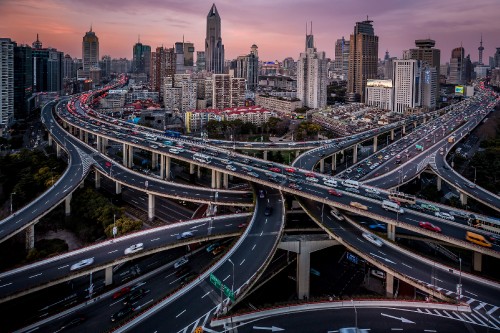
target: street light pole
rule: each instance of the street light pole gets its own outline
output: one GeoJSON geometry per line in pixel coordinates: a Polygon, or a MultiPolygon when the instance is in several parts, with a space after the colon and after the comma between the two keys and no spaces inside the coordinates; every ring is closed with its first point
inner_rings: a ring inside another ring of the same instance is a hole
{"type": "Polygon", "coordinates": [[[235,273],[235,266],[231,259],[228,259],[228,263],[229,261],[232,265],[233,270],[232,281],[232,286],[231,290],[234,294],[234,289],[235,273]]]}
{"type": "Polygon", "coordinates": [[[459,285],[457,286],[458,292],[459,301],[461,300],[462,292],[461,275],[461,264],[462,260],[460,256],[459,259],[459,285]]]}
{"type": "Polygon", "coordinates": [[[355,326],[356,330],[358,328],[357,321],[357,310],[354,303],[353,299],[351,299],[351,301],[353,305],[355,312],[355,326]]]}
{"type": "Polygon", "coordinates": [[[12,192],[10,196],[10,212],[12,215],[13,211],[13,195],[17,194],[15,193],[17,192],[12,192]]]}

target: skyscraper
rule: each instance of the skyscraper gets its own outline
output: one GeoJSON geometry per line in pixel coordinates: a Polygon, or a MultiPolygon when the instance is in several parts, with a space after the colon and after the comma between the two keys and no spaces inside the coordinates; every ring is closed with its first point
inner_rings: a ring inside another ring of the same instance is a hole
{"type": "MultiPolygon", "coordinates": [[[[302,101],[304,106],[311,108],[320,108],[326,106],[326,102],[327,98],[326,94],[327,72],[327,61],[325,56],[325,52],[318,52],[314,46],[306,48],[305,52],[301,53],[297,65],[297,97],[302,101]]],[[[312,46],[308,41],[313,41],[312,31],[308,36],[306,33],[306,46],[312,46]]]]}
{"type": "Polygon", "coordinates": [[[196,54],[196,71],[198,72],[206,69],[205,52],[203,51],[197,51],[196,54]]]}
{"type": "Polygon", "coordinates": [[[394,68],[394,91],[393,95],[394,99],[393,106],[393,111],[399,113],[405,113],[408,108],[413,108],[421,106],[421,87],[420,83],[421,71],[421,62],[418,60],[393,60],[394,68]]]}
{"type": "Polygon", "coordinates": [[[420,40],[415,40],[416,49],[410,49],[407,54],[408,54],[408,59],[412,59],[419,60],[431,67],[435,67],[438,80],[437,84],[435,86],[435,90],[432,94],[437,100],[439,97],[439,88],[440,66],[440,50],[435,48],[435,41],[431,39],[424,39],[420,40]]]}
{"type": "Polygon", "coordinates": [[[33,65],[33,92],[60,92],[63,88],[63,83],[64,67],[63,69],[64,53],[52,48],[32,49],[33,65]]]}
{"type": "Polygon", "coordinates": [[[450,68],[449,77],[447,82],[451,84],[456,84],[460,85],[465,83],[465,77],[464,54],[464,47],[453,48],[450,61],[450,68]]]}
{"type": "Polygon", "coordinates": [[[255,92],[258,84],[258,66],[259,68],[258,48],[254,43],[251,47],[251,52],[247,55],[238,57],[236,63],[236,68],[235,77],[242,78],[246,79],[247,89],[255,92]]]}
{"type": "Polygon", "coordinates": [[[216,7],[214,3],[207,16],[207,25],[205,45],[205,55],[206,67],[207,71],[217,74],[224,73],[224,45],[222,44],[221,31],[221,20],[216,7]]]}
{"type": "Polygon", "coordinates": [[[26,118],[31,110],[28,100],[32,95],[33,85],[33,65],[32,48],[27,45],[15,45],[14,48],[14,118],[17,120],[26,118]]]}
{"type": "Polygon", "coordinates": [[[91,67],[99,67],[99,42],[98,38],[93,30],[92,32],[92,27],[90,27],[90,31],[86,32],[85,36],[83,37],[82,46],[83,71],[85,76],[88,77],[91,67]]]}
{"type": "Polygon", "coordinates": [[[142,44],[139,40],[133,47],[133,64],[132,71],[135,73],[145,73],[148,75],[150,74],[151,52],[151,46],[142,44]]]}
{"type": "Polygon", "coordinates": [[[373,21],[367,19],[367,21],[357,22],[354,28],[354,32],[350,37],[349,63],[348,80],[348,88],[347,90],[349,94],[348,99],[351,101],[359,100],[364,101],[364,94],[367,79],[377,79],[378,55],[378,36],[375,35],[372,23],[373,21]]]}
{"type": "Polygon", "coordinates": [[[166,77],[173,77],[175,73],[176,65],[176,58],[175,49],[171,48],[157,47],[155,52],[152,52],[151,57],[151,86],[153,90],[159,92],[161,97],[163,95],[166,77]]]}
{"type": "Polygon", "coordinates": [[[349,65],[349,58],[350,40],[345,40],[343,36],[342,38],[337,40],[335,46],[335,51],[334,70],[346,78],[347,76],[349,65]]]}
{"type": "Polygon", "coordinates": [[[0,76],[0,136],[4,135],[5,131],[9,127],[13,120],[14,112],[14,43],[8,38],[0,38],[0,73],[3,73],[0,76]]]}

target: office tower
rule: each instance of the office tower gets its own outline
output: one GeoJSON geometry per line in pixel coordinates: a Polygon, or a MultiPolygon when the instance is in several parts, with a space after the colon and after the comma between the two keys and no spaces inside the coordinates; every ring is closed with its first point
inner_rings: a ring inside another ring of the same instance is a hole
{"type": "Polygon", "coordinates": [[[115,58],[111,60],[111,73],[121,74],[122,73],[127,73],[131,71],[132,66],[131,61],[125,58],[115,58]]]}
{"type": "Polygon", "coordinates": [[[33,85],[33,63],[32,48],[27,45],[16,45],[14,42],[14,118],[17,120],[24,119],[28,116],[31,109],[29,101],[32,95],[33,85]]]}
{"type": "Polygon", "coordinates": [[[393,84],[392,79],[381,80],[377,79],[368,79],[365,90],[365,104],[378,108],[388,110],[392,110],[393,96],[393,84]]]}
{"type": "Polygon", "coordinates": [[[349,65],[348,76],[348,100],[352,102],[361,100],[364,101],[364,94],[367,79],[377,79],[378,55],[378,36],[375,35],[372,23],[373,21],[367,19],[367,21],[357,22],[354,28],[354,33],[350,35],[349,65]]]}
{"type": "MultiPolygon", "coordinates": [[[[325,52],[318,52],[315,47],[307,48],[304,53],[301,53],[297,64],[297,97],[302,101],[304,106],[311,108],[320,108],[326,106],[327,65],[327,61],[325,57],[325,52]]],[[[306,39],[312,40],[312,31],[310,35],[306,35],[306,39]]]]}
{"type": "Polygon", "coordinates": [[[32,49],[33,65],[33,92],[61,92],[63,85],[63,80],[64,70],[63,65],[64,53],[52,48],[45,49],[32,49]]]}
{"type": "Polygon", "coordinates": [[[0,76],[0,136],[3,136],[13,120],[14,114],[14,43],[8,38],[0,38],[0,73],[3,73],[0,76]]]}
{"type": "Polygon", "coordinates": [[[218,74],[224,73],[224,45],[222,44],[221,31],[221,20],[216,7],[214,3],[207,16],[207,25],[205,45],[205,52],[206,70],[213,73],[218,74]]]}
{"type": "Polygon", "coordinates": [[[384,61],[384,74],[383,72],[384,79],[388,79],[392,80],[393,78],[393,61],[398,59],[395,57],[390,57],[390,58],[384,61]]]}
{"type": "Polygon", "coordinates": [[[101,73],[102,77],[110,78],[111,74],[111,64],[112,60],[110,55],[104,55],[101,60],[99,66],[101,70],[101,73]]]}
{"type": "Polygon", "coordinates": [[[393,94],[394,98],[393,107],[393,111],[399,113],[404,114],[408,108],[413,108],[421,106],[421,88],[420,84],[421,68],[421,64],[419,60],[414,60],[410,59],[408,60],[393,60],[394,68],[394,90],[393,94]]]}
{"type": "Polygon", "coordinates": [[[491,67],[500,67],[500,47],[498,47],[497,46],[496,51],[493,57],[493,66],[491,67]]]}
{"type": "Polygon", "coordinates": [[[197,51],[196,54],[197,54],[196,61],[196,71],[198,72],[206,69],[205,51],[197,51]]]}
{"type": "Polygon", "coordinates": [[[92,32],[92,27],[90,27],[90,31],[86,32],[85,36],[83,37],[82,46],[82,51],[83,67],[84,75],[88,76],[89,71],[90,73],[90,68],[99,66],[99,42],[98,38],[93,30],[92,32]]]}
{"type": "Polygon", "coordinates": [[[246,80],[247,85],[247,89],[251,91],[255,91],[258,85],[259,62],[258,53],[258,48],[254,43],[251,47],[251,50],[249,54],[244,56],[238,56],[236,62],[235,77],[242,78],[246,80]]]}
{"type": "MultiPolygon", "coordinates": [[[[441,67],[440,62],[440,50],[435,48],[435,41],[431,39],[423,39],[419,40],[415,40],[416,49],[412,49],[408,50],[408,59],[420,60],[425,63],[432,67],[436,67],[437,77],[438,79],[440,76],[440,71],[441,67]]],[[[434,94],[437,100],[439,97],[439,80],[435,88],[436,90],[434,94]]]]}
{"type": "Polygon", "coordinates": [[[482,34],[481,33],[480,46],[478,47],[479,55],[479,61],[478,63],[479,65],[483,65],[483,52],[484,50],[482,38],[482,34]]]}
{"type": "Polygon", "coordinates": [[[155,52],[151,52],[151,86],[153,90],[159,92],[161,97],[163,94],[166,77],[173,77],[175,73],[176,67],[176,56],[175,49],[171,48],[157,47],[155,52]]]}
{"type": "Polygon", "coordinates": [[[133,59],[132,72],[137,74],[140,73],[144,73],[148,75],[150,74],[151,54],[151,46],[142,44],[139,40],[133,47],[133,59]]]}
{"type": "Polygon", "coordinates": [[[309,49],[310,48],[314,48],[314,37],[312,33],[312,21],[311,23],[310,32],[311,33],[307,34],[307,23],[306,26],[306,33],[305,46],[305,50],[309,49]]]}
{"type": "Polygon", "coordinates": [[[185,70],[190,72],[193,71],[194,67],[194,56],[195,48],[193,43],[191,42],[183,42],[184,64],[185,70]]]}
{"type": "Polygon", "coordinates": [[[191,111],[196,109],[197,93],[197,83],[192,79],[190,74],[175,74],[173,78],[169,76],[166,80],[166,85],[164,95],[164,105],[167,110],[177,110],[183,112],[191,111]]]}
{"type": "Polygon", "coordinates": [[[69,54],[67,54],[64,56],[63,63],[63,79],[71,79],[76,78],[76,74],[75,76],[73,76],[74,70],[73,66],[74,68],[73,60],[69,54]]]}
{"type": "Polygon", "coordinates": [[[342,38],[337,40],[335,46],[334,70],[345,78],[347,78],[348,71],[349,67],[349,60],[350,40],[345,40],[343,36],[342,38]]]}
{"type": "Polygon", "coordinates": [[[465,77],[464,54],[464,47],[459,47],[452,50],[450,62],[449,77],[447,83],[460,85],[465,83],[465,77]]]}
{"type": "Polygon", "coordinates": [[[39,39],[39,35],[37,33],[37,39],[32,44],[32,49],[42,49],[42,43],[39,39]]]}
{"type": "Polygon", "coordinates": [[[421,82],[422,90],[421,105],[428,108],[430,110],[436,109],[436,102],[439,97],[438,82],[438,73],[436,67],[423,63],[421,75],[421,82]]]}

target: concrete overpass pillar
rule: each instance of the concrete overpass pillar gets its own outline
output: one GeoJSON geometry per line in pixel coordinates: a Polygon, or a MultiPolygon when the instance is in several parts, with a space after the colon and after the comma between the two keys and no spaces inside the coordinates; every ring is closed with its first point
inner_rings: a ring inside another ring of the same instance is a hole
{"type": "Polygon", "coordinates": [[[26,243],[26,250],[28,250],[28,251],[34,248],[35,238],[35,226],[33,223],[32,225],[25,229],[26,243]]]}
{"type": "Polygon", "coordinates": [[[98,135],[97,134],[96,143],[96,148],[99,153],[102,153],[102,137],[98,135]]]}
{"type": "Polygon", "coordinates": [[[121,194],[122,192],[122,184],[118,182],[115,182],[115,193],[117,194],[121,194]]]}
{"type": "Polygon", "coordinates": [[[105,286],[111,285],[113,282],[113,266],[110,266],[105,268],[105,286]]]}
{"type": "Polygon", "coordinates": [[[357,163],[358,151],[358,146],[359,145],[355,144],[353,150],[353,164],[357,163]]]}
{"type": "Polygon", "coordinates": [[[295,154],[297,158],[300,154],[300,150],[297,150],[295,153],[295,154]]]}
{"type": "Polygon", "coordinates": [[[159,155],[160,161],[160,174],[159,174],[161,179],[164,179],[165,177],[165,157],[167,157],[161,154],[159,155]]]}
{"type": "Polygon", "coordinates": [[[389,240],[395,241],[396,227],[396,226],[391,224],[387,224],[387,236],[389,240]]]}
{"type": "Polygon", "coordinates": [[[71,202],[72,194],[70,193],[65,199],[65,215],[68,216],[71,214],[71,208],[70,204],[71,202]]]}
{"type": "Polygon", "coordinates": [[[216,188],[216,184],[217,172],[215,169],[212,169],[211,172],[211,188],[216,188]]]}
{"type": "Polygon", "coordinates": [[[386,296],[389,297],[393,297],[394,295],[394,276],[388,273],[386,273],[386,296]]]}
{"type": "Polygon", "coordinates": [[[468,197],[466,193],[462,192],[460,192],[460,201],[462,205],[463,206],[467,205],[467,201],[468,197]]]}
{"type": "Polygon", "coordinates": [[[197,168],[197,178],[200,179],[201,177],[201,166],[198,165],[197,168]]]}
{"type": "Polygon", "coordinates": [[[88,144],[88,139],[89,137],[88,132],[85,131],[84,134],[84,139],[83,137],[84,142],[88,144]]]}
{"type": "Polygon", "coordinates": [[[153,220],[155,211],[155,197],[153,194],[149,193],[148,194],[148,220],[151,221],[153,220]]]}
{"type": "Polygon", "coordinates": [[[442,181],[440,177],[437,177],[437,190],[440,191],[441,191],[442,185],[442,181]]]}
{"type": "Polygon", "coordinates": [[[164,161],[165,167],[165,178],[166,180],[170,180],[171,178],[171,157],[167,156],[164,156],[163,158],[165,162],[164,161]]]}
{"type": "Polygon", "coordinates": [[[108,145],[108,139],[104,137],[102,139],[102,153],[105,153],[106,152],[106,148],[108,145]]]}
{"type": "Polygon", "coordinates": [[[158,165],[158,153],[152,152],[152,170],[157,169],[158,165]]]}
{"type": "Polygon", "coordinates": [[[224,173],[223,174],[223,187],[224,189],[228,189],[229,175],[230,174],[224,173]]]}
{"type": "Polygon", "coordinates": [[[320,161],[320,173],[324,173],[324,167],[325,161],[326,160],[322,159],[320,161]]]}
{"type": "Polygon", "coordinates": [[[393,141],[394,141],[395,134],[395,130],[393,128],[390,132],[390,140],[393,141]]]}
{"type": "Polygon", "coordinates": [[[127,167],[130,168],[132,167],[133,163],[133,151],[134,147],[130,145],[128,147],[128,152],[127,163],[128,163],[127,167]]]}
{"type": "Polygon", "coordinates": [[[418,126],[417,121],[415,121],[413,122],[414,128],[418,128],[416,127],[418,126]]]}
{"type": "Polygon", "coordinates": [[[402,127],[402,135],[405,135],[406,133],[406,127],[404,124],[402,127]]]}
{"type": "Polygon", "coordinates": [[[195,173],[195,164],[191,163],[189,165],[189,174],[191,175],[195,173]]]}
{"type": "Polygon", "coordinates": [[[80,141],[83,141],[83,132],[80,128],[79,130],[79,137],[80,141]]]}
{"type": "Polygon", "coordinates": [[[222,184],[222,177],[223,173],[219,171],[217,171],[216,174],[216,188],[219,189],[221,188],[222,184]]]}
{"type": "Polygon", "coordinates": [[[263,159],[266,160],[268,159],[268,151],[264,151],[263,154],[263,159]]]}
{"type": "Polygon", "coordinates": [[[100,173],[96,171],[95,174],[95,189],[100,189],[101,185],[101,175],[100,173]]]}
{"type": "Polygon", "coordinates": [[[60,158],[61,156],[61,147],[56,141],[56,154],[57,158],[60,158]]]}
{"type": "Polygon", "coordinates": [[[48,144],[51,148],[53,144],[53,139],[51,135],[49,133],[48,138],[48,144]]]}
{"type": "Polygon", "coordinates": [[[337,158],[337,154],[335,154],[337,153],[333,154],[332,159],[332,167],[331,165],[332,171],[336,170],[337,158]]]}
{"type": "Polygon", "coordinates": [[[130,146],[125,143],[123,143],[122,154],[123,152],[123,166],[128,167],[128,147],[130,146]]]}
{"type": "Polygon", "coordinates": [[[482,270],[482,254],[478,252],[473,252],[473,269],[476,271],[481,272],[482,270]]]}
{"type": "Polygon", "coordinates": [[[378,147],[378,138],[379,137],[375,136],[373,142],[373,151],[374,153],[377,152],[378,148],[377,145],[378,147]]]}
{"type": "Polygon", "coordinates": [[[309,298],[310,280],[310,251],[302,251],[298,253],[297,264],[297,295],[299,299],[309,298]]]}

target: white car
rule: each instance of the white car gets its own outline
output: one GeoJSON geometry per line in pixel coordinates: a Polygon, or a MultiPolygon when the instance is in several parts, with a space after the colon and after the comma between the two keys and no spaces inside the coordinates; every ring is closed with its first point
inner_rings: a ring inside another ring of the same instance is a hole
{"type": "Polygon", "coordinates": [[[177,239],[184,239],[189,238],[194,236],[193,232],[187,231],[189,232],[184,232],[177,235],[177,239]]]}
{"type": "Polygon", "coordinates": [[[444,212],[435,212],[435,216],[440,218],[445,219],[452,221],[454,221],[454,217],[448,213],[444,212]]]}
{"type": "Polygon", "coordinates": [[[187,263],[188,263],[189,259],[184,257],[182,258],[176,262],[175,261],[174,268],[176,269],[182,266],[187,263]]]}
{"type": "Polygon", "coordinates": [[[385,279],[385,272],[384,272],[380,270],[372,269],[371,272],[372,275],[381,279],[385,279]]]}
{"type": "Polygon", "coordinates": [[[168,150],[170,151],[169,152],[173,154],[179,154],[180,151],[176,148],[172,148],[168,150]]]}
{"type": "Polygon", "coordinates": [[[130,254],[143,250],[143,243],[137,243],[125,249],[124,253],[125,255],[130,254]]]}
{"type": "Polygon", "coordinates": [[[362,235],[363,239],[364,238],[371,243],[379,247],[382,247],[383,243],[381,239],[380,239],[376,236],[370,233],[366,232],[365,231],[362,235]]]}
{"type": "Polygon", "coordinates": [[[220,161],[224,164],[229,165],[233,163],[229,160],[227,159],[223,159],[220,161]]]}
{"type": "Polygon", "coordinates": [[[236,171],[236,167],[232,165],[228,165],[230,164],[226,165],[226,169],[232,171],[236,171]]]}
{"type": "Polygon", "coordinates": [[[376,195],[380,194],[380,191],[376,190],[378,189],[369,188],[365,188],[365,192],[369,193],[378,194],[376,195]]]}
{"type": "Polygon", "coordinates": [[[311,182],[318,182],[318,179],[314,177],[306,177],[306,179],[305,177],[306,181],[311,182]]]}
{"type": "Polygon", "coordinates": [[[89,265],[90,265],[94,262],[94,258],[89,258],[82,260],[74,264],[70,267],[70,271],[77,270],[89,265]]]}

